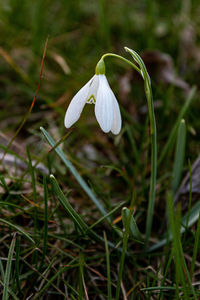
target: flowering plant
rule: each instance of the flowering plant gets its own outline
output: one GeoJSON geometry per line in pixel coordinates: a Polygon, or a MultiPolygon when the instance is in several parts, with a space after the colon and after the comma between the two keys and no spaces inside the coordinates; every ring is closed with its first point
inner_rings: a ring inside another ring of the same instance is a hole
{"type": "Polygon", "coordinates": [[[125,50],[130,53],[136,64],[125,58],[119,55],[111,53],[104,54],[101,58],[96,67],[95,74],[79,91],[73,98],[65,114],[65,127],[69,128],[78,120],[86,103],[93,103],[95,106],[95,114],[98,122],[102,130],[106,133],[110,131],[114,134],[118,134],[121,129],[121,115],[118,102],[110,87],[105,74],[105,66],[104,59],[109,56],[121,59],[132,67],[140,74],[144,81],[144,88],[147,101],[150,125],[151,147],[151,174],[150,189],[148,205],[146,227],[146,247],[148,242],[151,232],[155,199],[156,176],[157,172],[157,154],[156,131],[156,124],[154,112],[153,101],[150,78],[144,63],[140,56],[133,50],[125,47],[125,50]]]}

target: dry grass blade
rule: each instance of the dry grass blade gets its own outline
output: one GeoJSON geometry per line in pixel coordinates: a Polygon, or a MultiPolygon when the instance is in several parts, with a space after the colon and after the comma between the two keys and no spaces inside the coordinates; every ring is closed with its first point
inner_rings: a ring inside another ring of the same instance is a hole
{"type": "Polygon", "coordinates": [[[11,139],[8,145],[0,162],[1,163],[2,163],[7,152],[12,144],[14,140],[21,130],[28,118],[34,106],[38,92],[39,92],[40,84],[41,82],[43,69],[44,61],[46,53],[47,46],[48,42],[48,38],[47,38],[45,43],[43,55],[42,60],[40,72],[39,80],[35,94],[33,100],[29,109],[24,118],[22,122],[16,131],[14,135],[11,139]]]}

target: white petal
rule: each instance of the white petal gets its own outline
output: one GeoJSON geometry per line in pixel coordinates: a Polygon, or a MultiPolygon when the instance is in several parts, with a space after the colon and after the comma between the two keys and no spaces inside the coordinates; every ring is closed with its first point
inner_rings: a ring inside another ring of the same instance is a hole
{"type": "Polygon", "coordinates": [[[99,85],[99,75],[94,75],[90,83],[89,93],[87,99],[87,101],[86,102],[90,104],[92,103],[96,104],[95,103],[94,99],[91,98],[88,102],[88,100],[91,96],[92,94],[94,97],[96,101],[96,98],[99,85]]]}
{"type": "Polygon", "coordinates": [[[114,111],[114,117],[112,126],[111,131],[112,133],[116,135],[120,132],[121,128],[122,121],[121,119],[121,115],[119,107],[119,105],[116,98],[114,94],[113,95],[114,111]]]}
{"type": "Polygon", "coordinates": [[[102,130],[106,133],[110,131],[112,127],[114,116],[114,109],[113,94],[110,88],[106,78],[105,75],[98,75],[99,77],[99,87],[97,93],[95,108],[95,114],[98,122],[102,130]]]}
{"type": "Polygon", "coordinates": [[[64,123],[66,128],[68,128],[72,126],[79,118],[80,116],[87,99],[90,87],[91,82],[93,79],[93,78],[83,86],[73,98],[70,103],[66,112],[65,117],[64,123]]]}

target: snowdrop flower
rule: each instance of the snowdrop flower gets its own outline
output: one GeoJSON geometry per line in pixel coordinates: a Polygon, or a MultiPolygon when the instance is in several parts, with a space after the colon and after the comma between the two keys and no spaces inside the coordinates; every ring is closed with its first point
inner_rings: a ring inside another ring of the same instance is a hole
{"type": "Polygon", "coordinates": [[[65,115],[65,127],[68,128],[72,126],[79,118],[86,103],[93,104],[95,105],[95,115],[98,122],[102,130],[106,133],[110,131],[114,134],[118,134],[121,129],[121,116],[119,106],[117,100],[110,87],[105,74],[105,65],[103,60],[101,59],[97,65],[96,69],[96,73],[79,91],[73,98],[70,103],[65,115]]]}

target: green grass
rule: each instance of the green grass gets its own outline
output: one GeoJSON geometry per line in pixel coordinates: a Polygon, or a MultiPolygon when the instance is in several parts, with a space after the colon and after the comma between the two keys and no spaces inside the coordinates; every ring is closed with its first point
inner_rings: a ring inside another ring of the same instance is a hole
{"type": "Polygon", "coordinates": [[[33,1],[3,0],[0,6],[0,32],[1,36],[0,55],[0,298],[4,300],[11,299],[131,299],[196,299],[200,298],[199,285],[200,194],[192,192],[194,184],[192,165],[199,154],[199,139],[200,125],[199,110],[200,68],[198,55],[199,49],[199,16],[200,4],[196,1],[185,0],[181,1],[107,1],[37,0],[33,1]],[[64,128],[64,114],[73,95],[94,75],[96,64],[105,53],[113,53],[125,57],[123,62],[114,57],[105,59],[107,77],[114,93],[119,101],[123,122],[122,130],[118,136],[103,133],[94,117],[94,105],[86,105],[78,122],[68,130],[64,128]],[[152,136],[153,129],[152,116],[148,111],[152,106],[148,88],[126,62],[127,58],[134,62],[130,54],[124,51],[124,47],[131,48],[141,55],[150,75],[158,137],[152,136]],[[147,50],[158,50],[169,55],[173,62],[175,76],[187,83],[190,88],[184,89],[168,82],[162,71],[166,71],[169,79],[173,75],[159,55],[154,59],[147,55],[147,50]],[[190,174],[189,191],[174,205],[174,198],[186,173],[190,174]],[[156,186],[156,164],[152,164],[152,152],[156,158],[156,147],[158,161],[156,186]]]}

